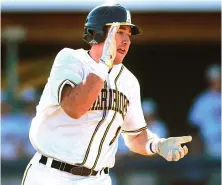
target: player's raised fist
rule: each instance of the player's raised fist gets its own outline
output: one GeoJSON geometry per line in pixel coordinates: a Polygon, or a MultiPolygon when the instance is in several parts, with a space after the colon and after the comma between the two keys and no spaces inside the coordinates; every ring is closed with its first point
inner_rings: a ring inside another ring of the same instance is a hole
{"type": "Polygon", "coordinates": [[[191,136],[183,136],[181,137],[172,137],[165,139],[160,139],[159,143],[158,144],[158,151],[157,153],[162,156],[168,161],[177,161],[185,156],[188,152],[188,148],[185,146],[182,147],[181,144],[187,143],[193,140],[191,136]]]}
{"type": "Polygon", "coordinates": [[[100,59],[100,61],[104,63],[110,68],[112,67],[114,59],[115,59],[116,55],[116,42],[115,37],[116,33],[118,30],[120,26],[120,23],[116,22],[114,22],[111,26],[107,35],[107,37],[104,43],[103,51],[102,56],[100,59]]]}

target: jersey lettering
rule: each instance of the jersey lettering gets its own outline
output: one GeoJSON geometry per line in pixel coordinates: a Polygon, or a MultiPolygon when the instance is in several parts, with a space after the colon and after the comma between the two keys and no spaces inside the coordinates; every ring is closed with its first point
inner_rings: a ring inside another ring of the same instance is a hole
{"type": "Polygon", "coordinates": [[[90,109],[90,111],[95,110],[112,110],[121,114],[124,120],[125,115],[126,115],[129,104],[129,101],[125,95],[121,92],[117,91],[114,89],[102,89],[99,95],[93,105],[90,109]],[[118,98],[118,103],[117,101],[118,98]]]}

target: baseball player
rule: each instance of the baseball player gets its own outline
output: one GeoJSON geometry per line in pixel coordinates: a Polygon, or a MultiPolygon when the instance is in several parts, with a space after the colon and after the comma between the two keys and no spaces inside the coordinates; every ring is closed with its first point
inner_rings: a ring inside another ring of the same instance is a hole
{"type": "Polygon", "coordinates": [[[108,5],[104,4],[95,8],[87,15],[84,31],[84,39],[91,47],[89,51],[81,49],[75,50],[67,48],[62,49],[57,55],[52,67],[51,72],[37,108],[36,116],[33,118],[30,130],[30,139],[33,146],[37,151],[28,165],[23,178],[22,185],[46,185],[50,184],[57,185],[111,185],[111,180],[109,174],[109,169],[113,167],[115,162],[115,155],[118,143],[117,143],[120,133],[124,134],[124,139],[127,146],[134,152],[144,155],[148,155],[159,154],[169,161],[177,161],[185,156],[188,152],[187,146],[181,147],[181,143],[186,143],[191,141],[191,136],[175,137],[165,139],[159,137],[147,129],[141,108],[140,95],[140,87],[137,79],[122,63],[129,49],[131,35],[138,35],[142,33],[141,28],[131,23],[131,19],[130,12],[118,4],[108,5]]]}

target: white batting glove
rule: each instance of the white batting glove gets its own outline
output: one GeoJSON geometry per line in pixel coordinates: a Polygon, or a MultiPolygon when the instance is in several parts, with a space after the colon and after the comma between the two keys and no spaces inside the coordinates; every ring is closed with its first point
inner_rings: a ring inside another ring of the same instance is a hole
{"type": "Polygon", "coordinates": [[[120,26],[120,23],[116,22],[114,22],[111,26],[108,33],[107,37],[104,44],[102,56],[100,59],[100,62],[102,62],[108,66],[110,68],[112,67],[114,59],[115,59],[116,55],[116,42],[115,37],[116,33],[118,30],[120,26]]]}
{"type": "Polygon", "coordinates": [[[155,141],[153,141],[152,146],[151,145],[153,151],[156,153],[157,153],[163,157],[168,161],[177,161],[185,156],[188,152],[188,148],[185,146],[182,147],[181,144],[187,143],[191,141],[192,139],[192,137],[190,136],[183,136],[181,137],[172,137],[165,139],[159,139],[155,141]]]}

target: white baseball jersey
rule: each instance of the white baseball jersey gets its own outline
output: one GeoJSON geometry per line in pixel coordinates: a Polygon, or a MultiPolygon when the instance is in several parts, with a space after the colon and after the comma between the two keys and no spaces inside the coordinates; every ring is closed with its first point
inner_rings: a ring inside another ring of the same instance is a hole
{"type": "Polygon", "coordinates": [[[140,93],[140,89],[138,81],[132,73],[122,64],[114,65],[107,78],[104,82],[104,86],[96,100],[88,112],[78,119],[74,119],[68,116],[63,110],[60,105],[61,95],[62,90],[65,84],[70,84],[73,88],[82,81],[99,65],[88,55],[88,51],[82,49],[76,50],[65,48],[58,53],[55,59],[51,72],[37,108],[37,113],[32,122],[30,132],[30,140],[36,150],[42,154],[70,164],[80,164],[91,169],[100,170],[104,167],[113,167],[115,160],[115,154],[117,150],[117,138],[120,133],[131,134],[137,134],[146,129],[146,125],[141,107],[140,93]]]}

